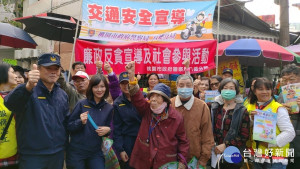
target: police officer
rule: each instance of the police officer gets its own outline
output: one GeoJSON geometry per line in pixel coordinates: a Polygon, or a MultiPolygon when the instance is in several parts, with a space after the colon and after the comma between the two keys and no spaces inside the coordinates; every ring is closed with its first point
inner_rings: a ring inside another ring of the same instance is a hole
{"type": "Polygon", "coordinates": [[[35,63],[28,75],[28,83],[20,85],[5,98],[5,106],[16,114],[16,126],[17,134],[18,152],[20,153],[19,166],[20,169],[63,169],[64,153],[66,138],[65,119],[69,109],[67,94],[62,90],[56,82],[58,80],[60,73],[60,56],[51,53],[47,53],[41,55],[38,59],[38,67],[35,63]]]}
{"type": "Polygon", "coordinates": [[[140,127],[141,119],[135,107],[132,105],[129,92],[128,86],[129,82],[128,73],[126,72],[122,72],[119,77],[119,83],[122,93],[114,102],[113,106],[114,108],[114,114],[113,121],[114,129],[113,133],[114,147],[119,154],[121,158],[120,164],[122,169],[130,169],[129,163],[129,159],[140,127]]]}

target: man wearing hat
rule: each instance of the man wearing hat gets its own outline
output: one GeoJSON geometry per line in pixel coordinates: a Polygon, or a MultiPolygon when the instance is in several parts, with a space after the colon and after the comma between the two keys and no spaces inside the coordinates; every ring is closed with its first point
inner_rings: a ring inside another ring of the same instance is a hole
{"type": "Polygon", "coordinates": [[[134,77],[135,69],[135,62],[130,62],[126,67],[129,77],[129,91],[132,103],[136,108],[140,116],[142,116],[142,120],[135,144],[130,159],[130,166],[137,169],[147,168],[147,169],[151,168],[156,169],[167,163],[177,161],[179,162],[178,169],[182,169],[186,168],[184,165],[188,155],[189,143],[187,139],[182,115],[172,107],[170,105],[170,98],[171,92],[169,87],[162,83],[157,84],[148,94],[149,102],[145,100],[142,93],[139,89],[136,78],[134,77]]]}
{"type": "Polygon", "coordinates": [[[74,108],[78,101],[83,99],[86,98],[86,93],[89,83],[90,78],[89,77],[87,73],[82,71],[77,71],[75,75],[73,77],[72,75],[73,84],[75,85],[75,89],[70,83],[67,83],[62,73],[61,73],[59,78],[57,82],[60,84],[61,89],[62,89],[67,93],[69,100],[70,113],[71,112],[72,112],[74,108]]]}
{"type": "Polygon", "coordinates": [[[233,70],[229,68],[225,68],[223,71],[222,76],[223,79],[229,78],[233,78],[233,70]]]}
{"type": "Polygon", "coordinates": [[[60,56],[51,53],[47,53],[41,55],[38,59],[38,67],[35,63],[28,75],[28,83],[20,85],[11,92],[5,99],[5,106],[15,113],[16,117],[17,140],[18,146],[20,169],[62,169],[63,167],[65,143],[67,141],[65,125],[65,118],[69,111],[68,99],[67,95],[59,86],[56,82],[58,80],[60,72],[60,56]]]}
{"type": "Polygon", "coordinates": [[[141,121],[141,117],[138,113],[136,109],[131,102],[128,86],[129,82],[128,72],[122,72],[119,76],[119,83],[122,93],[123,94],[116,98],[113,105],[114,109],[113,125],[114,127],[113,133],[114,147],[116,151],[120,155],[121,159],[120,163],[122,169],[132,169],[129,165],[129,161],[131,154],[139,129],[141,121]]]}

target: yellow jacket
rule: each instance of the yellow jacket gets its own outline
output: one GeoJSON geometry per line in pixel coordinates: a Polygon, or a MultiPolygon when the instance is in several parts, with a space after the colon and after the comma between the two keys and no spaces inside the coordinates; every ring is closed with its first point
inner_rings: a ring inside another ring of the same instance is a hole
{"type": "MultiPolygon", "coordinates": [[[[256,140],[255,142],[252,137],[252,149],[255,150],[255,149],[262,150],[262,154],[268,156],[268,150],[271,150],[272,152],[272,156],[277,156],[279,155],[281,157],[287,157],[288,154],[287,154],[289,147],[289,143],[282,147],[269,147],[271,148],[266,147],[261,144],[259,144],[257,148],[256,144],[256,140]],[[276,154],[276,152],[281,152],[278,154],[276,154]]],[[[266,106],[263,110],[264,111],[270,110],[274,113],[277,113],[278,108],[283,106],[274,100],[272,100],[271,103],[266,106]]],[[[256,109],[256,105],[255,104],[251,104],[249,103],[247,107],[248,112],[254,111],[256,109]]],[[[276,136],[280,134],[281,133],[277,125],[276,127],[276,136]]],[[[252,136],[253,138],[253,135],[252,136]]]]}
{"type": "MultiPolygon", "coordinates": [[[[16,130],[15,125],[15,120],[13,117],[9,127],[7,131],[7,133],[2,141],[1,143],[0,141],[0,159],[6,159],[6,158],[14,156],[17,152],[16,130]]],[[[2,135],[3,129],[4,129],[11,114],[11,111],[10,111],[5,107],[3,98],[0,95],[0,136],[2,135]]]]}

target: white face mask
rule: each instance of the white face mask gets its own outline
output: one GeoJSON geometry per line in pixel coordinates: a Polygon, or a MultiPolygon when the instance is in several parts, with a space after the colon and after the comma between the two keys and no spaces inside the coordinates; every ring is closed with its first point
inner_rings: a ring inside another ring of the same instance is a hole
{"type": "Polygon", "coordinates": [[[182,98],[186,99],[192,96],[193,92],[193,88],[178,88],[177,91],[178,91],[178,95],[182,98]]]}

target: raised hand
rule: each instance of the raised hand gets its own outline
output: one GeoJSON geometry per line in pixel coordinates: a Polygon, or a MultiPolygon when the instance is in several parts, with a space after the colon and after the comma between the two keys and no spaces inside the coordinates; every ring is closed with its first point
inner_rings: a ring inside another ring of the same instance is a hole
{"type": "Polygon", "coordinates": [[[138,82],[141,78],[141,76],[139,72],[138,71],[137,80],[138,82]]]}
{"type": "Polygon", "coordinates": [[[33,70],[29,71],[28,76],[28,81],[26,85],[26,89],[29,91],[31,91],[37,84],[37,83],[40,78],[40,73],[38,69],[36,64],[33,64],[32,69],[33,70]]]}
{"type": "Polygon", "coordinates": [[[97,69],[98,69],[102,68],[103,64],[103,62],[101,61],[96,61],[96,65],[97,69]]]}
{"type": "Polygon", "coordinates": [[[132,61],[130,62],[125,66],[126,70],[128,73],[129,79],[130,81],[134,81],[135,73],[135,63],[136,62],[132,61]]]}
{"type": "Polygon", "coordinates": [[[104,64],[104,70],[108,73],[112,72],[111,71],[111,64],[110,66],[109,62],[105,61],[104,64]]]}
{"type": "Polygon", "coordinates": [[[80,113],[80,118],[82,122],[82,124],[86,124],[87,123],[88,115],[88,111],[85,112],[81,114],[80,113]]]}
{"type": "Polygon", "coordinates": [[[197,86],[197,89],[200,84],[201,80],[197,79],[195,79],[194,83],[193,83],[196,88],[197,86]]]}
{"type": "MultiPolygon", "coordinates": [[[[291,105],[290,105],[286,103],[282,103],[282,104],[287,110],[290,115],[292,111],[291,105]]],[[[298,103],[298,98],[297,100],[297,105],[298,103]]]]}
{"type": "Polygon", "coordinates": [[[185,59],[182,64],[187,68],[189,68],[190,64],[190,59],[185,59]]]}

